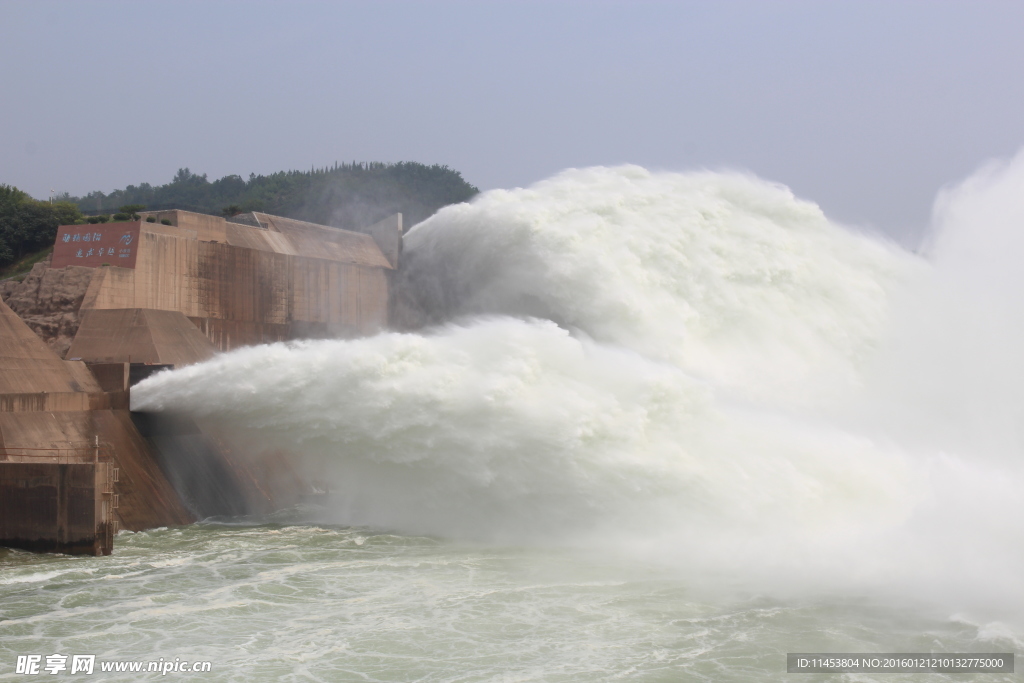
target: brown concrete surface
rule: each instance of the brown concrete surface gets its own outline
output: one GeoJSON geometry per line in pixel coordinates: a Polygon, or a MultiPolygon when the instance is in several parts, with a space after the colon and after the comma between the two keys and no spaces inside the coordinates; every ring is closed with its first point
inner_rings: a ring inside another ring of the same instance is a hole
{"type": "MultiPolygon", "coordinates": [[[[143,230],[156,231],[170,227],[193,232],[191,239],[240,247],[281,254],[323,259],[373,267],[394,268],[367,229],[357,232],[256,212],[246,215],[253,217],[248,223],[228,221],[224,218],[176,210],[155,212],[141,212],[143,218],[151,215],[157,219],[157,223],[142,223],[143,230]],[[172,226],[163,226],[158,222],[163,219],[171,220],[172,226]]],[[[401,214],[396,214],[381,223],[398,221],[401,226],[401,214]]]]}
{"type": "Polygon", "coordinates": [[[34,412],[38,411],[63,412],[115,409],[129,410],[129,392],[123,391],[90,393],[84,392],[64,392],[16,393],[0,394],[0,412],[34,412]]]}
{"type": "Polygon", "coordinates": [[[10,546],[37,551],[73,554],[108,555],[112,551],[114,526],[111,519],[116,502],[111,487],[111,469],[107,462],[70,463],[48,462],[1,462],[0,467],[0,542],[10,546]]]}
{"type": "MultiPolygon", "coordinates": [[[[95,552],[97,543],[109,550],[107,539],[116,521],[123,528],[137,530],[157,526],[189,523],[194,520],[168,482],[150,448],[131,422],[128,411],[128,394],[123,388],[106,392],[84,362],[63,361],[4,304],[0,303],[0,482],[0,545],[64,552],[95,552]],[[97,448],[105,455],[104,460],[122,476],[108,488],[87,485],[88,476],[70,465],[83,465],[96,458],[97,448]],[[95,505],[116,495],[120,505],[90,518],[83,507],[87,498],[95,505]]],[[[193,335],[210,344],[186,321],[193,335]]],[[[124,385],[108,378],[114,389],[124,385]]]]}
{"type": "Polygon", "coordinates": [[[161,220],[170,220],[171,227],[192,231],[194,240],[226,242],[226,220],[221,217],[179,210],[166,210],[164,211],[144,211],[139,213],[143,220],[150,216],[156,218],[155,223],[143,223],[149,229],[159,229],[162,225],[161,220]]]}
{"type": "Polygon", "coordinates": [[[252,222],[266,227],[227,222],[220,218],[179,211],[153,213],[160,216],[174,216],[172,226],[142,222],[136,268],[99,268],[82,300],[82,318],[85,310],[142,308],[179,311],[198,325],[219,350],[227,350],[242,345],[297,338],[309,332],[315,336],[369,334],[388,326],[390,280],[400,247],[401,216],[397,215],[372,227],[381,241],[390,244],[391,256],[385,256],[373,236],[258,213],[252,215],[252,222]]]}
{"type": "Polygon", "coordinates": [[[259,454],[253,449],[240,450],[221,435],[216,425],[200,425],[188,417],[172,413],[131,413],[134,424],[149,444],[161,468],[191,514],[199,518],[267,513],[298,502],[308,488],[294,470],[288,457],[281,453],[259,454]]]}
{"type": "Polygon", "coordinates": [[[197,363],[212,357],[217,350],[205,335],[180,312],[173,311],[130,308],[132,309],[96,309],[83,311],[81,324],[67,356],[92,363],[130,363],[165,364],[181,366],[197,363]]]}
{"type": "Polygon", "coordinates": [[[93,413],[95,426],[102,442],[110,445],[112,463],[120,469],[120,477],[115,489],[120,495],[120,505],[117,511],[117,518],[122,528],[136,531],[162,526],[174,526],[188,524],[196,521],[197,517],[187,508],[161,468],[157,456],[151,445],[137,430],[128,411],[97,411],[93,413]]]}
{"type": "Polygon", "coordinates": [[[244,346],[273,343],[304,337],[295,333],[292,325],[247,321],[226,320],[206,317],[190,317],[189,319],[212,344],[219,350],[225,351],[244,346]]]}
{"type": "MultiPolygon", "coordinates": [[[[31,462],[46,458],[52,453],[78,452],[84,454],[79,459],[89,459],[91,452],[90,446],[97,438],[112,466],[119,469],[120,475],[113,491],[119,495],[120,505],[111,519],[128,530],[141,530],[158,526],[171,526],[191,523],[196,519],[183,505],[180,498],[165,476],[150,445],[137,431],[127,410],[93,410],[87,411],[0,413],[0,470],[15,462],[31,462]]],[[[15,545],[6,537],[0,537],[0,545],[15,545]]]]}
{"type": "MultiPolygon", "coordinates": [[[[77,464],[91,459],[93,450],[89,444],[98,442],[110,465],[118,471],[119,476],[109,492],[118,496],[119,505],[104,521],[117,522],[120,528],[135,530],[192,523],[196,519],[183,505],[180,498],[168,481],[148,443],[136,430],[127,410],[92,410],[94,411],[0,413],[0,433],[4,437],[0,449],[0,480],[19,480],[19,467],[25,465],[52,465],[55,459],[62,464],[77,464]]],[[[2,490],[0,496],[5,502],[0,507],[0,530],[0,545],[70,553],[68,549],[45,548],[47,538],[52,543],[80,542],[80,538],[61,537],[51,525],[53,532],[49,537],[32,536],[28,545],[22,543],[27,537],[10,529],[28,523],[13,500],[27,500],[17,496],[33,495],[2,490]]],[[[48,514],[41,513],[44,524],[50,524],[48,514]]]]}
{"type": "Polygon", "coordinates": [[[126,392],[129,387],[129,364],[125,362],[86,362],[87,367],[104,392],[126,392]]]}
{"type": "Polygon", "coordinates": [[[262,213],[253,213],[259,221],[268,225],[268,230],[257,232],[250,228],[251,235],[268,234],[275,231],[283,235],[292,245],[292,251],[280,252],[311,258],[324,259],[344,263],[389,269],[393,267],[370,235],[262,213]]]}
{"type": "Polygon", "coordinates": [[[100,387],[84,364],[63,362],[6,304],[0,302],[0,394],[19,394],[49,392],[61,393],[70,392],[101,392],[100,387]]]}

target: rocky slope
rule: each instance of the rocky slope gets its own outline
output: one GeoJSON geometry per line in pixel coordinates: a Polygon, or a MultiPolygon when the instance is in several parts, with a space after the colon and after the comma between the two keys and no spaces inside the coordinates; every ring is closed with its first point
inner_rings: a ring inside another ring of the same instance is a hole
{"type": "Polygon", "coordinates": [[[10,280],[0,283],[0,297],[13,310],[58,354],[63,357],[76,333],[79,325],[79,310],[95,269],[86,267],[70,266],[60,269],[50,269],[48,259],[35,265],[21,282],[10,280]]]}

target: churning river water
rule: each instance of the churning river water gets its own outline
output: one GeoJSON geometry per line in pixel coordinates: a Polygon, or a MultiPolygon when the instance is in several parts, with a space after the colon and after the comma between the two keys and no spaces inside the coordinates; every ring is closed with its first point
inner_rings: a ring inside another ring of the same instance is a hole
{"type": "MultiPolygon", "coordinates": [[[[1024,450],[1023,278],[1015,260],[1024,250],[1024,158],[989,166],[939,196],[932,239],[920,255],[830,222],[814,204],[795,198],[786,188],[738,173],[653,173],[635,166],[570,170],[528,188],[486,192],[470,203],[445,208],[407,234],[402,290],[405,315],[422,325],[414,332],[247,348],[144,381],[132,390],[135,409],[181,411],[216,422],[250,448],[286,449],[331,493],[265,519],[210,520],[185,528],[121,534],[109,558],[44,557],[4,550],[0,562],[0,678],[12,678],[17,654],[93,653],[98,661],[178,659],[213,663],[197,680],[419,681],[761,681],[788,678],[786,652],[1015,652],[1024,639],[1024,450]]],[[[835,674],[814,680],[961,680],[962,674],[835,674]]],[[[96,674],[130,681],[159,674],[96,674]]],[[[1020,674],[986,674],[983,680],[1019,680],[1020,674]]]]}
{"type": "MultiPolygon", "coordinates": [[[[93,674],[104,680],[178,679],[233,681],[760,681],[807,675],[785,673],[786,651],[889,651],[893,646],[913,651],[1012,651],[1020,645],[1014,632],[908,599],[873,599],[869,596],[774,597],[743,592],[711,596],[666,568],[625,561],[614,553],[580,553],[553,548],[491,547],[355,528],[300,524],[223,525],[204,523],[185,528],[121,534],[110,558],[35,557],[19,552],[3,556],[2,676],[12,680],[15,654],[94,653],[99,661],[212,661],[209,674],[93,674]]],[[[954,681],[964,674],[857,676],[809,675],[814,680],[954,681]]],[[[1019,680],[1011,675],[989,674],[980,681],[1019,680]]]]}

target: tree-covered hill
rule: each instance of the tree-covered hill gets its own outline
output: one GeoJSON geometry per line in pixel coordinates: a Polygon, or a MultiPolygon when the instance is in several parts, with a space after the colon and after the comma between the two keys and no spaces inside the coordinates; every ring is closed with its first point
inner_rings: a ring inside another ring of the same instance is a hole
{"type": "Polygon", "coordinates": [[[82,214],[76,205],[66,201],[52,202],[35,200],[26,193],[8,185],[0,185],[0,270],[25,256],[52,246],[59,224],[74,224],[83,220],[82,214]]]}
{"type": "Polygon", "coordinates": [[[480,191],[465,181],[460,173],[445,166],[405,162],[389,164],[380,162],[358,163],[354,163],[308,171],[284,171],[265,176],[250,174],[248,181],[234,174],[215,181],[181,168],[170,183],[156,187],[145,183],[109,193],[93,192],[84,197],[65,197],[87,213],[111,213],[126,205],[143,205],[149,210],[177,208],[220,215],[253,210],[350,229],[369,225],[395,212],[402,212],[407,229],[445,205],[466,201],[480,191]]]}

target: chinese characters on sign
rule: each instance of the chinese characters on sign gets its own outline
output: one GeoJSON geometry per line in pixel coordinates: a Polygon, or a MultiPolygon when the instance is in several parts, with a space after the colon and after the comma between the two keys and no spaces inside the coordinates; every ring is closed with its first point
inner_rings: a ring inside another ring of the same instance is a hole
{"type": "Polygon", "coordinates": [[[51,267],[60,268],[70,265],[93,267],[106,265],[130,268],[135,267],[141,222],[129,222],[95,225],[77,225],[59,226],[51,267]]]}

